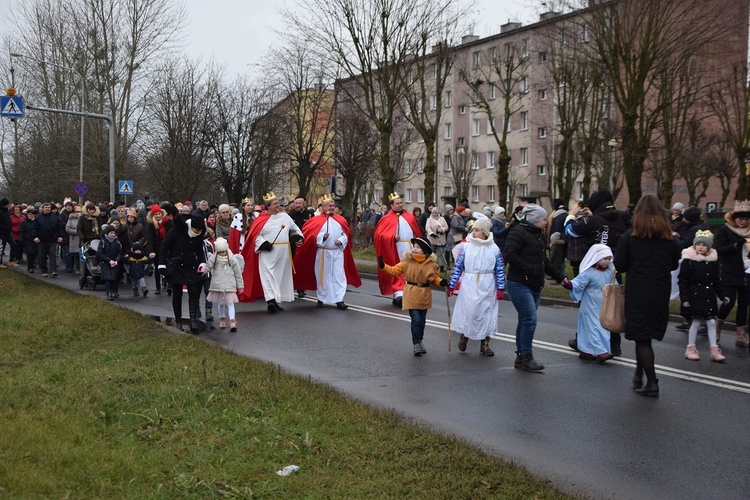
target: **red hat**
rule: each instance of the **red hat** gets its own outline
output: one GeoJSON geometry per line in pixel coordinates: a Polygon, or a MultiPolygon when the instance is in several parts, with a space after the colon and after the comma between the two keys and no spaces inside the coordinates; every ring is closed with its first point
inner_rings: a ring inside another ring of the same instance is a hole
{"type": "Polygon", "coordinates": [[[191,201],[187,200],[189,201],[185,201],[184,204],[185,205],[192,207],[192,205],[191,201]]]}
{"type": "Polygon", "coordinates": [[[157,204],[153,204],[150,211],[151,214],[154,215],[157,213],[162,213],[162,211],[161,207],[157,204]]]}

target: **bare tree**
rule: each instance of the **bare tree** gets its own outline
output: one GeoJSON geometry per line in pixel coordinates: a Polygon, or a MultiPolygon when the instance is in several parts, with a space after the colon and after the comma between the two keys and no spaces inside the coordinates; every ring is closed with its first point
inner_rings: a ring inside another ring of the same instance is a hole
{"type": "Polygon", "coordinates": [[[475,64],[472,54],[465,53],[465,57],[457,63],[460,78],[467,87],[467,94],[473,107],[478,108],[478,112],[486,114],[492,135],[499,149],[497,174],[498,200],[499,206],[506,206],[508,202],[511,157],[507,142],[507,135],[512,116],[521,110],[523,97],[528,91],[528,70],[530,66],[530,55],[521,38],[514,37],[503,46],[500,55],[490,50],[483,54],[483,60],[488,61],[487,65],[475,64]],[[494,106],[493,94],[497,95],[502,109],[494,106]]]}
{"type": "Polygon", "coordinates": [[[457,200],[461,200],[468,197],[478,168],[478,157],[476,151],[468,151],[463,146],[459,146],[455,152],[451,152],[449,156],[451,164],[449,177],[457,200]]]}
{"type": "Polygon", "coordinates": [[[339,83],[338,91],[347,95],[373,123],[379,137],[379,156],[378,160],[384,192],[392,192],[399,178],[391,163],[392,150],[391,141],[394,125],[394,114],[403,98],[404,87],[400,85],[403,75],[414,62],[414,55],[420,44],[424,33],[431,34],[436,26],[441,26],[442,18],[452,0],[308,0],[298,10],[304,14],[288,12],[288,17],[293,20],[293,26],[306,36],[309,43],[316,41],[321,44],[321,49],[332,56],[346,79],[339,83]]]}

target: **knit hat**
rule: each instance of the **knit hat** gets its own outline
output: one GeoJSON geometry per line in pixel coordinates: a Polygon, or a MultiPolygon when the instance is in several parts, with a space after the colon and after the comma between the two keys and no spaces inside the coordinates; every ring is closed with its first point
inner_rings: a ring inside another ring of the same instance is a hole
{"type": "Polygon", "coordinates": [[[557,210],[561,208],[565,208],[565,204],[562,199],[554,199],[553,201],[552,208],[553,210],[557,210]]]}
{"type": "Polygon", "coordinates": [[[687,222],[694,223],[700,220],[701,216],[701,211],[698,207],[692,206],[688,208],[683,212],[683,217],[687,222]]]}
{"type": "Polygon", "coordinates": [[[448,204],[446,204],[444,209],[446,212],[450,210],[454,210],[454,207],[452,205],[448,204]]]}
{"type": "Polygon", "coordinates": [[[409,241],[411,241],[412,245],[418,245],[426,256],[432,255],[432,250],[431,246],[429,242],[422,238],[413,238],[409,241]]]}
{"type": "Polygon", "coordinates": [[[587,206],[593,213],[601,206],[605,204],[613,204],[613,199],[612,195],[609,191],[605,190],[599,190],[591,195],[588,200],[587,206]]]}
{"type": "Polygon", "coordinates": [[[194,215],[190,217],[189,222],[190,220],[190,227],[193,229],[200,230],[204,230],[206,227],[205,223],[205,219],[203,217],[194,215]]]}
{"type": "Polygon", "coordinates": [[[680,212],[681,214],[684,210],[684,204],[677,202],[672,206],[672,210],[676,210],[680,212]]]}
{"type": "Polygon", "coordinates": [[[547,213],[545,209],[538,205],[533,203],[529,203],[524,207],[522,212],[525,216],[525,220],[531,224],[535,224],[540,221],[546,219],[547,213]]]}
{"type": "Polygon", "coordinates": [[[215,246],[215,250],[217,253],[225,251],[228,251],[228,243],[226,239],[222,238],[217,238],[214,245],[215,246]]]}
{"type": "Polygon", "coordinates": [[[505,213],[505,209],[503,207],[499,206],[497,207],[495,207],[493,211],[493,216],[498,216],[501,214],[505,213]]]}
{"type": "Polygon", "coordinates": [[[102,227],[102,234],[107,235],[109,232],[116,231],[116,228],[111,224],[104,224],[102,227]]]}
{"type": "Polygon", "coordinates": [[[119,216],[117,210],[114,209],[109,212],[109,219],[112,220],[119,220],[119,216]]]}
{"type": "Polygon", "coordinates": [[[106,213],[108,209],[107,205],[103,203],[99,204],[99,209],[101,213],[106,213]]]}
{"type": "Polygon", "coordinates": [[[137,251],[141,251],[142,253],[143,249],[142,244],[139,242],[133,243],[131,249],[133,252],[137,251]]]}
{"type": "Polygon", "coordinates": [[[693,246],[699,243],[705,244],[709,249],[712,248],[713,242],[713,233],[708,230],[700,230],[702,231],[697,231],[695,237],[693,241],[693,246]]]}
{"type": "Polygon", "coordinates": [[[0,207],[7,207],[10,203],[10,202],[7,198],[3,197],[4,198],[0,199],[0,207]]]}
{"type": "Polygon", "coordinates": [[[744,201],[740,201],[736,203],[733,213],[733,218],[741,217],[744,218],[750,218],[750,201],[746,200],[744,201]]]}
{"type": "Polygon", "coordinates": [[[472,230],[477,229],[481,231],[487,236],[489,236],[491,232],[491,222],[486,219],[478,219],[474,221],[472,226],[472,230]]]}
{"type": "Polygon", "coordinates": [[[151,215],[154,215],[158,213],[162,213],[162,208],[157,204],[153,204],[151,207],[150,211],[151,215]]]}

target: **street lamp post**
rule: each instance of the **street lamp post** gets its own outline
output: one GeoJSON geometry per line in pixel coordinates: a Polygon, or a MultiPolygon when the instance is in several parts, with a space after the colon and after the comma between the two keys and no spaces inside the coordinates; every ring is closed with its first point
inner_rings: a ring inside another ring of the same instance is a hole
{"type": "MultiPolygon", "coordinates": [[[[79,112],[84,113],[84,104],[86,100],[85,85],[85,80],[82,73],[72,68],[22,54],[18,53],[9,53],[10,57],[21,58],[32,60],[41,64],[55,67],[72,72],[80,78],[80,91],[79,112]]],[[[85,115],[81,113],[80,124],[80,148],[79,171],[79,182],[83,182],[84,148],[85,120],[85,115]]],[[[79,204],[83,204],[83,196],[79,196],[79,204]]]]}

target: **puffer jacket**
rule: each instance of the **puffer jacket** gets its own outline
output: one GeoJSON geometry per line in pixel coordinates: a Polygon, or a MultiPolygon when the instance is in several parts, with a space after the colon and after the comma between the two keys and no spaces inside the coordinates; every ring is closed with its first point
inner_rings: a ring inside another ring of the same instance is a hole
{"type": "Polygon", "coordinates": [[[505,262],[509,265],[507,280],[523,284],[536,291],[541,290],[544,286],[546,274],[561,283],[565,276],[559,269],[554,268],[546,256],[544,234],[541,228],[537,228],[524,220],[512,228],[508,234],[503,255],[505,262]]]}
{"type": "Polygon", "coordinates": [[[242,269],[235,255],[229,255],[228,262],[224,263],[219,259],[215,253],[209,255],[206,267],[211,276],[211,284],[208,290],[218,292],[236,292],[237,289],[244,288],[244,282],[242,276],[242,269]]]}

